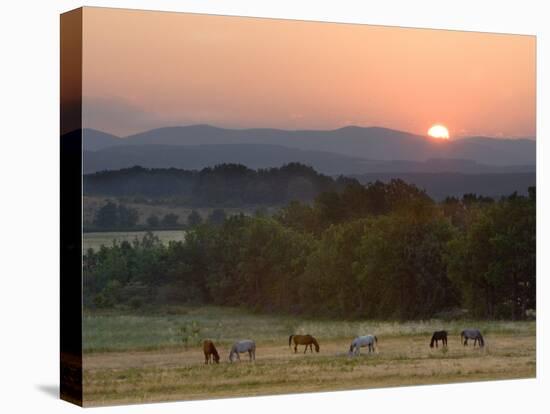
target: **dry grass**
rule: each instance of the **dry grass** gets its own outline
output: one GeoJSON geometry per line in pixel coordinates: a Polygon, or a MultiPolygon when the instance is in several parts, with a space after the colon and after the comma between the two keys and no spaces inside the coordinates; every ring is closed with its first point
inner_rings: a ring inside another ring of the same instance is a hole
{"type": "Polygon", "coordinates": [[[349,339],[320,338],[321,350],[319,354],[295,354],[289,349],[285,337],[278,343],[257,341],[257,359],[255,363],[243,362],[231,364],[227,362],[228,348],[224,345],[218,346],[222,359],[220,365],[204,366],[201,348],[169,348],[147,351],[93,353],[85,355],[84,393],[86,406],[174,400],[320,391],[458,382],[469,381],[534,377],[536,372],[535,355],[535,336],[533,331],[522,333],[496,333],[486,336],[486,347],[482,349],[461,346],[457,337],[450,337],[448,350],[428,348],[429,336],[424,335],[380,336],[378,353],[352,358],[348,356],[349,339]]]}
{"type": "Polygon", "coordinates": [[[462,329],[470,327],[478,328],[488,337],[498,334],[535,335],[535,322],[483,321],[449,321],[435,320],[400,322],[363,320],[346,321],[340,320],[314,320],[292,316],[265,314],[255,314],[243,309],[211,306],[190,307],[186,306],[166,306],[161,309],[153,308],[140,311],[124,312],[119,310],[96,312],[85,311],[83,322],[84,352],[128,351],[149,350],[172,348],[179,349],[182,343],[178,333],[181,327],[195,324],[200,330],[200,337],[207,337],[222,345],[227,346],[239,339],[249,337],[265,345],[280,344],[290,334],[312,334],[322,340],[339,340],[348,341],[353,337],[373,332],[380,337],[403,337],[419,335],[428,336],[435,330],[446,329],[449,333],[451,343],[459,342],[458,335],[462,329]]]}
{"type": "MultiPolygon", "coordinates": [[[[90,248],[96,251],[100,249],[102,246],[111,247],[115,241],[119,243],[125,241],[132,242],[137,239],[141,241],[147,233],[146,231],[136,231],[132,232],[91,232],[83,233],[83,251],[85,252],[90,248]]],[[[167,244],[171,241],[185,241],[185,230],[156,230],[152,232],[162,243],[167,244]]]]}

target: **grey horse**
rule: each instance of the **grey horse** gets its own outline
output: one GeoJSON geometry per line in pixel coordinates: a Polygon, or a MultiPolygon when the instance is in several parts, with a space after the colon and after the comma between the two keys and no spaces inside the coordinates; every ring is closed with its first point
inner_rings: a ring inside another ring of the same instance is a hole
{"type": "Polygon", "coordinates": [[[476,341],[480,347],[484,347],[484,341],[483,337],[478,329],[466,329],[461,332],[460,337],[461,335],[461,341],[465,347],[467,344],[468,339],[473,339],[474,341],[474,348],[476,344],[476,341]]]}
{"type": "Polygon", "coordinates": [[[374,351],[377,344],[377,337],[373,335],[368,335],[364,336],[360,336],[355,338],[352,342],[349,349],[349,355],[360,355],[360,347],[368,347],[368,352],[374,351]]]}
{"type": "Polygon", "coordinates": [[[235,357],[240,361],[240,353],[248,352],[250,361],[255,360],[255,355],[256,345],[254,341],[250,340],[242,340],[233,344],[229,356],[229,361],[232,363],[235,357]]]}

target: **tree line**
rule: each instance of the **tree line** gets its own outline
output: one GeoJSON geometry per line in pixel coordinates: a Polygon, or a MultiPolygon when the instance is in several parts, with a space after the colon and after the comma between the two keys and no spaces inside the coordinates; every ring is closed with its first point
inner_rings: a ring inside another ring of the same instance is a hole
{"type": "Polygon", "coordinates": [[[215,225],[223,223],[226,217],[226,213],[224,209],[217,208],[212,210],[204,220],[201,214],[197,211],[193,209],[184,222],[180,221],[179,215],[172,213],[168,213],[161,217],[153,213],[146,217],[143,224],[138,224],[140,216],[138,210],[122,203],[118,203],[108,200],[105,204],[96,211],[92,223],[84,231],[90,231],[145,230],[168,229],[191,229],[203,223],[204,222],[215,225]]]}
{"type": "Polygon", "coordinates": [[[536,197],[534,188],[530,188],[528,196],[512,195],[495,200],[470,194],[436,203],[421,190],[400,180],[385,183],[377,182],[364,186],[352,181],[341,189],[322,192],[310,203],[293,200],[271,217],[260,212],[254,216],[235,215],[218,224],[200,223],[186,233],[185,241],[164,245],[151,233],[135,243],[123,242],[95,251],[89,250],[84,257],[85,307],[135,307],[182,303],[210,304],[247,307],[252,310],[337,318],[421,319],[444,315],[483,318],[524,319],[535,307],[536,197]]]}
{"type": "Polygon", "coordinates": [[[312,168],[299,163],[291,163],[278,168],[273,168],[253,170],[239,164],[222,164],[197,171],[172,168],[144,168],[139,166],[113,171],[104,171],[85,175],[83,179],[84,195],[101,195],[106,196],[143,198],[178,205],[208,207],[239,207],[245,205],[283,205],[292,200],[310,201],[321,192],[340,190],[352,180],[344,177],[335,179],[318,173],[312,168]]]}

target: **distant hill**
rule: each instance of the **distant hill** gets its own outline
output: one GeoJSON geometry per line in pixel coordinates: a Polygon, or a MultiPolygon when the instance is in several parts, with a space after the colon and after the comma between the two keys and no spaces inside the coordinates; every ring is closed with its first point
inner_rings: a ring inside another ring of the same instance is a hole
{"type": "Polygon", "coordinates": [[[361,159],[327,152],[303,150],[274,145],[248,144],[220,144],[212,145],[177,146],[173,145],[120,145],[96,151],[88,151],[84,153],[84,173],[90,173],[103,170],[115,170],[132,167],[137,165],[149,168],[178,168],[190,170],[198,170],[220,164],[227,163],[241,164],[253,169],[278,167],[293,162],[297,162],[311,166],[323,173],[330,175],[360,173],[370,171],[366,166],[367,162],[361,159]]]}
{"type": "Polygon", "coordinates": [[[83,129],[83,147],[84,151],[95,151],[116,146],[119,145],[124,144],[124,140],[117,136],[100,131],[92,129],[83,129]]]}
{"type": "Polygon", "coordinates": [[[321,173],[331,175],[342,175],[373,173],[416,173],[457,172],[470,174],[489,173],[534,172],[534,166],[495,166],[480,164],[474,161],[459,159],[430,159],[424,162],[412,161],[392,161],[370,160],[328,152],[299,149],[267,144],[220,144],[212,145],[177,146],[173,145],[117,145],[97,151],[85,151],[83,166],[85,174],[105,170],[115,170],[132,167],[137,165],[149,168],[177,168],[194,170],[225,163],[238,163],[254,169],[276,167],[293,162],[309,165],[321,173]]]}
{"type": "Polygon", "coordinates": [[[194,171],[170,168],[148,169],[136,167],[114,171],[106,171],[85,175],[83,181],[84,195],[99,195],[103,196],[169,199],[178,205],[195,206],[214,206],[237,207],[252,205],[279,205],[294,200],[310,201],[321,192],[339,190],[353,179],[346,178],[335,179],[318,173],[313,168],[298,164],[291,164],[267,170],[253,170],[239,164],[225,164],[210,168],[194,171]]]}
{"type": "MultiPolygon", "coordinates": [[[[476,137],[444,141],[432,140],[422,136],[380,127],[359,127],[351,126],[333,130],[298,130],[294,131],[274,129],[227,129],[204,125],[195,126],[160,128],[122,138],[88,129],[84,130],[84,150],[95,151],[121,146],[128,148],[138,145],[186,146],[250,144],[279,146],[307,151],[325,152],[359,159],[385,161],[393,161],[397,160],[422,162],[431,159],[465,159],[482,164],[502,166],[535,165],[536,157],[536,141],[529,139],[502,139],[483,137],[476,137]]],[[[121,150],[118,154],[122,155],[125,150],[121,150]]]]}
{"type": "Polygon", "coordinates": [[[311,200],[321,192],[342,189],[346,184],[356,180],[364,184],[378,180],[385,182],[397,178],[425,190],[427,194],[436,200],[441,200],[448,196],[461,196],[467,193],[475,193],[479,195],[494,197],[509,195],[516,191],[521,194],[527,194],[528,187],[537,185],[535,173],[467,174],[449,173],[377,173],[335,178],[320,174],[310,167],[295,163],[267,170],[254,170],[238,164],[226,164],[195,171],[171,168],[152,169],[136,167],[112,171],[106,171],[84,175],[84,195],[170,199],[179,205],[194,206],[213,206],[240,207],[248,205],[280,205],[294,199],[306,201],[311,200]]]}

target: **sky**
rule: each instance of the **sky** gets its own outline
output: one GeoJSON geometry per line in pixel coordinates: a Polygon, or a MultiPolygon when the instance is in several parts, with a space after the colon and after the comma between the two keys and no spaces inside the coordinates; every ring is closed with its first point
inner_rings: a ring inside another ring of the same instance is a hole
{"type": "Polygon", "coordinates": [[[536,41],[534,36],[527,36],[315,22],[100,8],[85,8],[83,22],[83,126],[123,136],[165,126],[204,124],[230,128],[334,129],[350,125],[386,127],[424,135],[433,124],[440,123],[448,128],[452,137],[483,135],[499,137],[535,137],[536,73],[536,41]]]}

